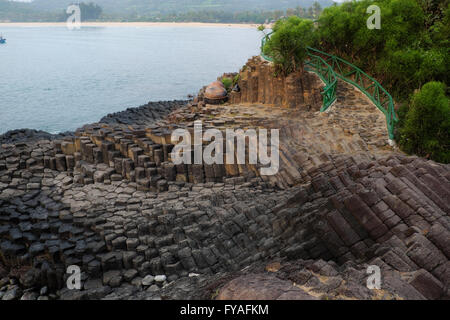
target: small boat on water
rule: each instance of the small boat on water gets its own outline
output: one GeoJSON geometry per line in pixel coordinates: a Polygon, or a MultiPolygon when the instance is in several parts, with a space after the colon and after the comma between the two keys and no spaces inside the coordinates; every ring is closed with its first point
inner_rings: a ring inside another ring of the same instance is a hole
{"type": "Polygon", "coordinates": [[[6,38],[2,38],[4,37],[1,35],[0,36],[0,44],[2,44],[6,43],[6,38]]]}

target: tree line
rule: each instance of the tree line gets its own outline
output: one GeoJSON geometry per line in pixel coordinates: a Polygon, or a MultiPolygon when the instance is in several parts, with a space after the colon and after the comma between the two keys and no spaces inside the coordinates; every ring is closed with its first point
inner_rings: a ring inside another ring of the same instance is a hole
{"type": "MultiPolygon", "coordinates": [[[[240,11],[236,12],[221,10],[207,10],[191,11],[179,13],[164,13],[152,14],[126,13],[120,14],[104,12],[102,7],[92,2],[86,3],[81,1],[80,6],[82,21],[108,21],[131,22],[194,22],[217,23],[251,23],[260,24],[278,20],[283,17],[292,16],[297,16],[309,19],[315,19],[320,15],[322,8],[319,2],[314,2],[311,7],[305,8],[299,6],[295,8],[284,10],[264,11],[266,10],[240,11]]],[[[26,4],[0,0],[0,21],[25,22],[62,22],[67,20],[68,15],[65,10],[61,12],[37,11],[28,8],[26,4]]]]}
{"type": "Polygon", "coordinates": [[[220,23],[251,23],[260,24],[273,22],[283,17],[298,16],[307,19],[316,19],[322,11],[322,7],[318,2],[314,2],[311,7],[305,8],[298,6],[295,8],[285,10],[265,11],[228,12],[224,11],[191,11],[186,13],[174,14],[170,14],[149,18],[154,21],[175,22],[197,22],[220,23]]]}

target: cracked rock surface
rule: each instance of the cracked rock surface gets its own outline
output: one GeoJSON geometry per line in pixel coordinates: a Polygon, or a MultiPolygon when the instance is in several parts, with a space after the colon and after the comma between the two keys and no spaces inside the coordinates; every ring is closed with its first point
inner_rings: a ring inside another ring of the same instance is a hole
{"type": "Polygon", "coordinates": [[[339,84],[337,103],[326,113],[251,102],[210,105],[200,100],[151,103],[145,106],[106,116],[98,123],[87,125],[70,134],[58,136],[8,133],[0,138],[0,300],[89,299],[448,299],[450,280],[450,202],[450,166],[403,154],[388,145],[384,116],[360,92],[345,84],[339,84]],[[229,128],[280,129],[280,170],[275,176],[260,176],[257,165],[172,165],[170,154],[173,145],[168,137],[175,128],[192,128],[194,120],[202,120],[204,125],[222,130],[229,128]],[[67,267],[72,265],[81,267],[82,290],[70,290],[66,288],[67,267]],[[381,288],[372,290],[367,287],[368,265],[381,268],[381,288]]]}

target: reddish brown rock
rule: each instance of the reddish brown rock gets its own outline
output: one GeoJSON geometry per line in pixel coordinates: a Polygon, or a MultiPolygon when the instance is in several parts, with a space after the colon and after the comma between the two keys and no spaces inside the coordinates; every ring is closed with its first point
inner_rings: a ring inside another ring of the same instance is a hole
{"type": "Polygon", "coordinates": [[[220,291],[216,299],[219,300],[315,300],[317,298],[310,295],[301,289],[295,286],[289,281],[281,280],[271,275],[259,274],[254,275],[248,275],[236,278],[224,286],[220,291]]]}

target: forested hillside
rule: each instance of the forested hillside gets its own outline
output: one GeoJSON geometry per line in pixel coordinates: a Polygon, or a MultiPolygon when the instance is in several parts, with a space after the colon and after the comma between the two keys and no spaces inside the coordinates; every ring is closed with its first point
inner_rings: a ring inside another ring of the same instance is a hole
{"type": "MultiPolygon", "coordinates": [[[[263,23],[267,21],[275,20],[286,15],[297,15],[307,18],[313,18],[313,8],[330,6],[333,2],[329,0],[244,0],[171,0],[167,1],[157,0],[96,0],[92,1],[88,0],[84,3],[84,8],[89,10],[82,10],[82,19],[86,21],[92,20],[105,21],[131,21],[196,22],[227,23],[263,23]]],[[[65,10],[70,3],[83,3],[71,0],[35,0],[31,3],[13,2],[6,0],[0,0],[0,21],[24,22],[35,21],[65,21],[66,17],[65,10]]]]}
{"type": "MultiPolygon", "coordinates": [[[[266,11],[285,10],[289,8],[294,8],[298,6],[309,7],[313,4],[314,0],[94,0],[95,3],[101,6],[106,14],[115,13],[119,13],[124,15],[133,14],[148,16],[163,14],[183,13],[191,11],[215,11],[236,12],[262,10],[266,11]]],[[[34,0],[30,5],[33,9],[52,11],[61,10],[74,1],[72,0],[34,0]]],[[[333,2],[330,0],[318,0],[322,7],[331,5],[333,2]]]]}
{"type": "Polygon", "coordinates": [[[0,21],[28,21],[32,20],[36,21],[49,20],[53,20],[57,19],[56,11],[54,12],[40,12],[32,9],[28,3],[23,3],[13,2],[6,0],[0,0],[0,21]]]}

